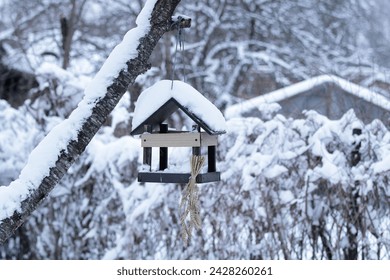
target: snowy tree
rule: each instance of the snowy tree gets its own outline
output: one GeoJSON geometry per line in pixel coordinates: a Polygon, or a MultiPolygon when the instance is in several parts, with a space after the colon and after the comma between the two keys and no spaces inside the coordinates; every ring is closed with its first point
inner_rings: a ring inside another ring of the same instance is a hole
{"type": "MultiPolygon", "coordinates": [[[[0,233],[0,241],[4,242],[13,231],[22,224],[25,220],[54,187],[73,163],[78,155],[82,153],[87,145],[106,119],[108,115],[119,101],[126,90],[128,85],[133,82],[138,75],[144,72],[150,67],[147,61],[156,43],[164,33],[172,29],[173,24],[171,19],[175,8],[179,1],[148,1],[137,19],[137,27],[128,32],[121,44],[116,47],[100,71],[96,76],[90,87],[86,89],[85,97],[68,119],[51,131],[29,157],[29,162],[22,172],[18,180],[10,184],[10,186],[0,188],[2,211],[0,233]],[[44,154],[44,163],[38,164],[44,154]]],[[[180,25],[189,23],[184,21],[176,23],[180,25]]]]}
{"type": "Polygon", "coordinates": [[[326,73],[333,73],[357,82],[375,75],[379,71],[374,70],[370,53],[359,38],[367,38],[371,31],[362,27],[367,26],[373,6],[366,3],[368,1],[309,1],[305,0],[293,1],[201,1],[181,6],[179,10],[195,19],[194,31],[187,32],[182,36],[185,52],[177,59],[176,74],[194,85],[202,92],[207,92],[209,98],[216,100],[217,104],[222,106],[268,92],[280,87],[314,76],[326,73]]]}

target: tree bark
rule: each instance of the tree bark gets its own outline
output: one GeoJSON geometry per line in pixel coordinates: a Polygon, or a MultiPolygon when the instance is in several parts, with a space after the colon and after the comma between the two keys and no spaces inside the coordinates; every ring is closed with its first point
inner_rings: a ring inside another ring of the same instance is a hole
{"type": "Polygon", "coordinates": [[[21,202],[21,210],[16,212],[10,217],[0,221],[0,245],[6,241],[15,231],[19,226],[23,224],[35,209],[40,205],[43,200],[60,180],[77,158],[84,150],[93,137],[104,123],[107,117],[117,104],[126,91],[130,84],[134,83],[137,76],[147,71],[150,67],[148,60],[157,43],[164,33],[178,27],[184,28],[190,26],[190,20],[186,19],[176,24],[172,21],[172,17],[174,10],[181,0],[158,0],[155,5],[151,14],[150,20],[151,26],[149,31],[139,40],[139,44],[137,48],[138,53],[136,57],[127,61],[127,69],[121,71],[118,75],[107,88],[105,96],[96,102],[89,117],[84,120],[82,126],[77,135],[77,139],[69,142],[66,149],[58,150],[58,158],[54,166],[49,168],[49,173],[28,197],[21,202]]]}

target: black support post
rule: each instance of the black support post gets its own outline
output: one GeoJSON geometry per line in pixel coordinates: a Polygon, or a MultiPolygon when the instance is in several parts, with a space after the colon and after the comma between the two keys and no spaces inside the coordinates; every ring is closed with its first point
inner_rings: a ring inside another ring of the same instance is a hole
{"type": "MultiPolygon", "coordinates": [[[[160,164],[159,166],[159,170],[163,170],[167,168],[168,168],[168,147],[160,147],[160,156],[159,160],[160,164]]],[[[169,125],[161,123],[163,124],[160,124],[160,133],[167,133],[168,131],[168,126],[169,125]]]]}
{"type": "Polygon", "coordinates": [[[216,146],[208,146],[208,172],[216,172],[216,146]]]}

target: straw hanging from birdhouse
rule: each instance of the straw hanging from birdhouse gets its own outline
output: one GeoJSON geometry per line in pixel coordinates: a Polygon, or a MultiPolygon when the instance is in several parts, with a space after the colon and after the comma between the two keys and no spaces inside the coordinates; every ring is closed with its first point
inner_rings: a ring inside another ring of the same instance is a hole
{"type": "Polygon", "coordinates": [[[181,202],[179,207],[180,211],[181,233],[184,244],[187,246],[191,239],[192,233],[192,228],[200,229],[201,225],[199,199],[198,192],[199,194],[199,189],[196,183],[196,178],[200,172],[204,164],[205,160],[204,156],[193,155],[191,159],[191,176],[188,183],[183,191],[181,202]],[[189,220],[187,224],[186,221],[189,214],[189,220]]]}

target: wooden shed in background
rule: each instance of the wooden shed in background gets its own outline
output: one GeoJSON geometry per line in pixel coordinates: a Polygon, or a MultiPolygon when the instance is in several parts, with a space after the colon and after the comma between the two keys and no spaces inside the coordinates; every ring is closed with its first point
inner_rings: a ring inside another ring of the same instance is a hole
{"type": "Polygon", "coordinates": [[[322,75],[292,85],[233,105],[226,109],[225,116],[228,118],[239,116],[259,116],[259,107],[273,103],[281,105],[278,113],[287,117],[298,118],[303,117],[303,112],[309,110],[313,110],[331,119],[340,119],[348,110],[353,109],[357,117],[365,123],[369,123],[376,119],[380,119],[387,127],[390,123],[390,100],[382,95],[333,75],[322,75]]]}

